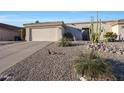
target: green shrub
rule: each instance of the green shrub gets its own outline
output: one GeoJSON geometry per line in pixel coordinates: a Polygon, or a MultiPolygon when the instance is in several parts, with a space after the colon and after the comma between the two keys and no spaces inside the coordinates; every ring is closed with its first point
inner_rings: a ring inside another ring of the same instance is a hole
{"type": "Polygon", "coordinates": [[[24,41],[25,41],[26,33],[26,32],[25,28],[22,28],[21,31],[21,40],[24,41]]]}
{"type": "Polygon", "coordinates": [[[116,79],[112,72],[112,68],[110,64],[105,60],[96,55],[97,54],[93,51],[92,51],[88,54],[83,54],[79,57],[78,61],[77,59],[74,65],[74,69],[75,68],[78,74],[80,74],[88,80],[116,80],[116,79]]]}
{"type": "Polygon", "coordinates": [[[66,46],[70,46],[70,39],[65,37],[63,38],[59,41],[59,46],[66,47],[66,46]]]}
{"type": "Polygon", "coordinates": [[[112,42],[116,41],[117,35],[116,33],[110,32],[106,32],[104,36],[104,39],[105,37],[108,42],[112,42]]]}
{"type": "Polygon", "coordinates": [[[59,42],[59,46],[66,47],[71,45],[70,42],[71,41],[73,41],[73,35],[71,33],[67,32],[65,33],[64,33],[63,37],[59,42]]]}

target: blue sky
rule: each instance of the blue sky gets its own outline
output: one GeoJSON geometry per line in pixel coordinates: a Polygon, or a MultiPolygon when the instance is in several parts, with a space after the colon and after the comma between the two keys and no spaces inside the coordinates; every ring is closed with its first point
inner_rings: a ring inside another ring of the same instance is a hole
{"type": "MultiPolygon", "coordinates": [[[[87,11],[66,11],[68,12],[60,11],[49,11],[45,12],[41,11],[24,11],[26,12],[20,11],[0,11],[0,23],[5,23],[18,26],[23,26],[23,24],[27,23],[31,23],[36,21],[37,20],[41,21],[39,22],[55,21],[64,21],[65,23],[74,22],[79,22],[90,21],[90,17],[93,16],[94,16],[95,19],[96,17],[96,11],[91,11],[93,12],[87,11]]],[[[108,20],[123,19],[124,17],[124,11],[117,11],[119,12],[113,11],[102,11],[100,12],[99,13],[99,17],[103,20],[108,20]]]]}

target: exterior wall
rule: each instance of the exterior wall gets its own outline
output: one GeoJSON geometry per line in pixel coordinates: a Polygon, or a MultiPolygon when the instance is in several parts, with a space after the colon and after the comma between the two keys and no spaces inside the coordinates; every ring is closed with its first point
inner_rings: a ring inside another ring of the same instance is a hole
{"type": "Polygon", "coordinates": [[[117,40],[124,40],[124,24],[119,25],[119,24],[112,26],[112,32],[116,33],[118,35],[117,40]]]}
{"type": "Polygon", "coordinates": [[[111,30],[112,28],[112,32],[117,33],[115,34],[119,35],[119,26],[117,25],[113,25],[115,26],[112,26],[111,30]]]}
{"type": "MultiPolygon", "coordinates": [[[[107,32],[108,32],[112,31],[111,26],[112,22],[103,22],[101,23],[101,27],[103,31],[101,34],[100,39],[100,40],[104,40],[104,39],[103,35],[107,32]]],[[[90,22],[88,23],[76,23],[68,24],[66,25],[72,27],[76,29],[82,30],[82,28],[90,28],[90,22]]],[[[97,24],[98,23],[94,23],[94,28],[96,31],[97,24]]]]}
{"type": "Polygon", "coordinates": [[[62,38],[63,28],[40,28],[42,29],[38,28],[39,29],[34,28],[36,29],[32,28],[33,29],[26,28],[26,40],[29,41],[57,41],[61,39],[62,38]]]}
{"type": "Polygon", "coordinates": [[[118,35],[119,33],[119,38],[120,40],[124,40],[124,24],[122,25],[118,25],[118,31],[119,29],[118,35]]]}
{"type": "Polygon", "coordinates": [[[20,36],[21,33],[17,31],[14,31],[6,29],[0,28],[0,41],[11,41],[15,40],[15,36],[20,36]]]}
{"type": "Polygon", "coordinates": [[[65,29],[63,27],[59,27],[57,31],[57,41],[62,39],[63,37],[63,33],[64,35],[65,29]]]}
{"type": "Polygon", "coordinates": [[[111,30],[112,28],[112,32],[116,33],[118,35],[117,40],[119,40],[119,26],[117,25],[113,25],[115,26],[112,26],[111,30]]]}
{"type": "Polygon", "coordinates": [[[27,41],[31,41],[31,36],[32,38],[31,34],[29,34],[31,30],[30,28],[26,28],[26,35],[25,40],[27,41]]]}

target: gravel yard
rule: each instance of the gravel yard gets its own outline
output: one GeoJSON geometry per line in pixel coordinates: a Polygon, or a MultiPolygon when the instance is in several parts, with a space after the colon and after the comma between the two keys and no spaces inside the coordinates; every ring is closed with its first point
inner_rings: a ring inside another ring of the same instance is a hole
{"type": "MultiPolygon", "coordinates": [[[[1,81],[2,80],[27,81],[41,81],[39,80],[48,81],[59,81],[57,80],[64,81],[76,81],[80,79],[78,77],[74,70],[73,65],[74,60],[83,52],[84,53],[88,52],[90,50],[87,50],[86,44],[85,42],[81,44],[83,45],[68,47],[57,47],[59,46],[55,43],[52,44],[47,47],[44,48],[35,53],[31,56],[23,60],[23,61],[16,64],[0,74],[1,81]]],[[[124,55],[120,55],[103,52],[99,52],[99,54],[100,56],[109,60],[111,60],[112,66],[114,71],[116,75],[118,80],[124,80],[124,55]]],[[[124,47],[124,43],[120,42],[121,43],[111,43],[119,47],[124,47]]]]}
{"type": "MultiPolygon", "coordinates": [[[[123,80],[124,82],[124,53],[123,55],[119,55],[115,53],[109,53],[103,52],[99,52],[99,55],[104,58],[109,60],[109,62],[110,60],[113,68],[113,70],[117,78],[117,80],[123,80]]],[[[107,45],[111,45],[118,48],[121,48],[119,47],[124,48],[124,42],[113,42],[115,43],[110,43],[107,45]]]]}
{"type": "Polygon", "coordinates": [[[2,77],[6,77],[1,79],[3,79],[3,80],[7,77],[9,77],[5,80],[15,80],[19,81],[26,80],[26,81],[35,80],[39,81],[40,80],[56,80],[54,81],[61,80],[78,80],[77,75],[74,70],[73,67],[73,61],[77,56],[81,54],[81,52],[84,48],[84,46],[80,46],[64,47],[66,48],[61,47],[57,47],[58,45],[54,43],[54,44],[51,45],[42,49],[31,56],[22,61],[23,62],[18,63],[7,70],[0,75],[2,77]],[[49,54],[49,50],[55,52],[55,54],[49,54]]]}

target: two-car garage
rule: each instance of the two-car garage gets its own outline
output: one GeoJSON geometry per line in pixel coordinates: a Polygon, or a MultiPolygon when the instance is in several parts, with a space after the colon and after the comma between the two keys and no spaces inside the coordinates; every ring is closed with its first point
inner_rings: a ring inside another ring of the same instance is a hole
{"type": "Polygon", "coordinates": [[[43,28],[45,29],[32,29],[32,41],[57,41],[57,36],[58,28],[49,28],[51,29],[45,28],[47,29],[43,28]]]}

